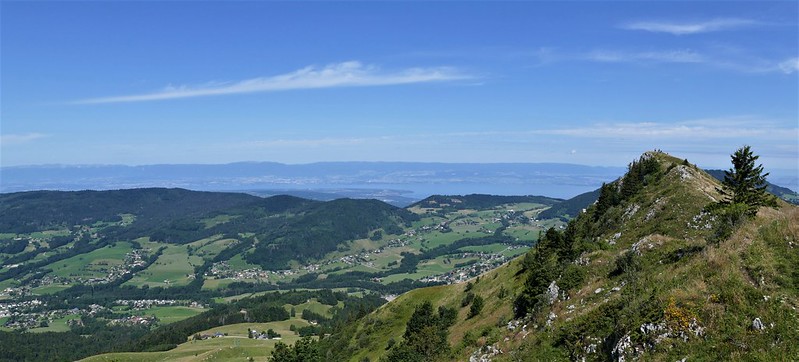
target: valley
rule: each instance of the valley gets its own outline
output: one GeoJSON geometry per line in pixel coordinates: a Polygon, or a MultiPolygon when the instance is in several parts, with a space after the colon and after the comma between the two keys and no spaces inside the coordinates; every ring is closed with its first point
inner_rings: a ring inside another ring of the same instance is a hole
{"type": "MultiPolygon", "coordinates": [[[[174,189],[137,189],[76,195],[71,192],[35,192],[2,195],[4,232],[0,237],[0,330],[41,334],[70,332],[89,322],[119,328],[141,328],[152,330],[198,315],[241,298],[256,297],[272,291],[304,289],[318,290],[331,289],[359,297],[373,292],[389,300],[410,289],[428,285],[460,283],[495,268],[528,251],[545,229],[566,225],[561,219],[537,219],[537,214],[562,200],[535,196],[508,197],[481,195],[455,196],[434,196],[402,209],[378,201],[345,199],[321,202],[286,196],[264,198],[240,194],[213,194],[174,189]],[[286,240],[300,235],[312,243],[299,252],[279,252],[286,240]],[[216,205],[208,211],[206,202],[216,205]],[[110,213],[99,212],[100,205],[110,213]]],[[[220,340],[193,342],[176,350],[200,351],[200,346],[219,347],[220,340]]],[[[163,352],[166,359],[176,358],[178,352],[163,352]]],[[[275,342],[247,341],[260,347],[275,342]]],[[[297,319],[296,326],[307,326],[309,321],[297,319]]]]}

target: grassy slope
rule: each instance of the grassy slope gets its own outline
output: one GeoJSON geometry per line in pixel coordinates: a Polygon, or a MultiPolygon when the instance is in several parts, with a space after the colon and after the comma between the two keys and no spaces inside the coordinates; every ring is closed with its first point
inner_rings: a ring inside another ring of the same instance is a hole
{"type": "Polygon", "coordinates": [[[301,338],[289,329],[293,323],[297,328],[309,325],[307,321],[297,318],[293,318],[288,320],[265,323],[244,323],[228,325],[214,328],[198,333],[212,335],[216,333],[228,333],[225,337],[193,341],[188,341],[171,350],[163,352],[136,352],[110,353],[90,357],[82,360],[88,362],[111,361],[186,361],[246,361],[248,357],[252,357],[254,361],[267,361],[278,340],[256,340],[247,338],[247,328],[259,331],[272,329],[281,335],[281,342],[291,344],[301,338]]]}
{"type": "MultiPolygon", "coordinates": [[[[620,225],[596,239],[597,250],[581,255],[588,263],[583,268],[587,276],[582,284],[554,303],[521,322],[520,327],[511,331],[505,324],[512,315],[512,297],[520,291],[523,280],[515,274],[519,267],[519,259],[484,275],[474,285],[473,291],[485,299],[485,307],[479,317],[467,320],[468,307],[460,309],[458,321],[450,330],[453,360],[465,360],[481,345],[492,343],[504,352],[498,360],[553,360],[585,357],[590,361],[616,358],[610,352],[620,338],[628,334],[644,359],[672,361],[687,357],[691,360],[789,360],[799,358],[799,349],[793,341],[799,340],[799,271],[799,208],[781,202],[781,209],[762,209],[756,218],[745,222],[730,239],[715,245],[706,242],[711,230],[688,227],[703,224],[693,220],[705,205],[718,198],[716,180],[692,166],[680,166],[680,160],[666,155],[659,155],[664,176],[630,201],[610,211],[620,225]],[[662,323],[675,331],[684,329],[688,337],[667,336],[652,348],[643,348],[643,343],[656,337],[639,332],[643,323],[662,323]],[[636,243],[641,253],[635,258],[641,265],[640,272],[611,276],[616,259],[636,243]],[[702,336],[693,335],[684,324],[693,320],[705,330],[702,336]],[[759,318],[768,327],[760,332],[751,328],[754,318],[759,318]],[[466,331],[479,338],[462,343],[466,331]],[[503,300],[498,298],[501,288],[511,291],[503,300]],[[545,323],[551,312],[555,316],[549,328],[545,323]],[[622,233],[613,244],[609,242],[617,232],[622,233]],[[596,345],[596,353],[587,352],[591,344],[596,345]]],[[[414,289],[359,321],[349,347],[356,352],[350,360],[357,361],[365,356],[374,361],[385,354],[389,339],[400,341],[413,308],[424,300],[431,300],[435,306],[444,305],[459,308],[466,284],[414,289]]]]}

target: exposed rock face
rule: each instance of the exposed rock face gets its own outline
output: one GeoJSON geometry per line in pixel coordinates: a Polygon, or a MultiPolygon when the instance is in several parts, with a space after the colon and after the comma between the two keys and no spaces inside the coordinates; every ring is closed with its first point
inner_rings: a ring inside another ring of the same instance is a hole
{"type": "Polygon", "coordinates": [[[682,181],[690,180],[690,179],[694,178],[693,172],[694,172],[692,169],[686,166],[683,165],[679,165],[675,167],[682,181]]]}
{"type": "Polygon", "coordinates": [[[469,359],[470,362],[487,362],[491,361],[493,357],[503,353],[500,349],[495,347],[492,345],[488,345],[479,349],[472,354],[469,359]]]}
{"type": "Polygon", "coordinates": [[[548,304],[551,305],[558,299],[559,295],[560,289],[556,283],[556,281],[552,281],[548,288],[547,289],[547,293],[546,295],[548,304]]]}
{"type": "Polygon", "coordinates": [[[547,327],[551,327],[552,323],[556,320],[558,316],[555,313],[551,312],[550,312],[547,319],[546,324],[547,327]]]}
{"type": "Polygon", "coordinates": [[[756,330],[763,330],[765,329],[765,325],[762,322],[759,317],[757,318],[755,318],[752,323],[752,328],[756,330]]]}
{"type": "Polygon", "coordinates": [[[639,211],[640,207],[641,206],[637,204],[633,204],[629,206],[628,206],[623,215],[624,220],[629,220],[639,211]]]}
{"type": "Polygon", "coordinates": [[[622,235],[620,232],[615,234],[607,241],[609,245],[615,245],[617,241],[621,236],[622,235]]]}
{"type": "Polygon", "coordinates": [[[612,355],[614,360],[620,362],[626,361],[628,356],[634,351],[633,345],[629,334],[625,334],[618,342],[614,347],[612,351],[612,355]]]}

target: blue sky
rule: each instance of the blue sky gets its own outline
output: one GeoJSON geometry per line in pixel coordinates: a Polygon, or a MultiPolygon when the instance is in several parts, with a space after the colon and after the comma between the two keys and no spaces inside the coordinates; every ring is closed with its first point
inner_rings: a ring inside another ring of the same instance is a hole
{"type": "Polygon", "coordinates": [[[744,144],[751,145],[766,167],[796,173],[799,156],[799,2],[379,2],[1,2],[1,165],[69,164],[225,163],[239,161],[271,161],[294,163],[328,161],[547,162],[617,166],[626,164],[646,150],[658,148],[706,167],[729,167],[729,154],[744,144]]]}

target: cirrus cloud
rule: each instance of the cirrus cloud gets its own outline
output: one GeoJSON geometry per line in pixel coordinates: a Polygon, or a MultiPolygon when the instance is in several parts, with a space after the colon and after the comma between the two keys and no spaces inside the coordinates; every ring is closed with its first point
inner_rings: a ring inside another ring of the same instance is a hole
{"type": "Polygon", "coordinates": [[[364,65],[356,60],[328,65],[323,67],[310,66],[288,73],[273,76],[253,78],[231,83],[216,83],[203,86],[170,86],[159,91],[142,94],[103,97],[87,99],[71,102],[75,104],[94,104],[151,101],[208,96],[305,89],[319,89],[324,88],[381,86],[439,82],[470,79],[474,77],[452,67],[443,67],[409,68],[397,71],[384,71],[373,65],[364,65]]]}
{"type": "Polygon", "coordinates": [[[44,138],[50,135],[39,133],[27,133],[25,134],[10,134],[0,135],[0,145],[4,146],[8,146],[22,144],[31,142],[38,139],[44,138]]]}
{"type": "Polygon", "coordinates": [[[778,68],[782,71],[787,74],[791,74],[795,72],[799,72],[799,56],[798,58],[794,58],[781,62],[778,66],[778,68]]]}
{"type": "Polygon", "coordinates": [[[533,133],[576,137],[595,138],[639,138],[662,139],[721,139],[744,138],[775,139],[795,139],[799,133],[799,128],[782,126],[776,124],[743,117],[733,117],[731,118],[707,119],[668,123],[646,122],[597,124],[581,127],[537,130],[533,133]]]}
{"type": "Polygon", "coordinates": [[[667,33],[675,35],[684,35],[704,33],[735,29],[746,26],[757,24],[757,22],[749,19],[731,18],[721,18],[704,21],[694,22],[645,21],[641,21],[628,23],[621,26],[622,29],[631,30],[639,30],[658,33],[667,33]]]}

